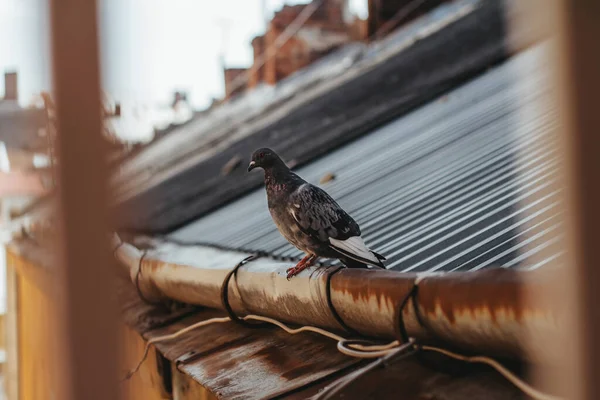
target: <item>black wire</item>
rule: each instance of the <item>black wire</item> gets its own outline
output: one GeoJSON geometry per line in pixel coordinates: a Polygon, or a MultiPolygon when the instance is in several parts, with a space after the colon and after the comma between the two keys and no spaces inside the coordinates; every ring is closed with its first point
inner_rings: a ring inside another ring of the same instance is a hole
{"type": "MultiPolygon", "coordinates": [[[[403,318],[403,312],[409,300],[412,299],[417,320],[421,326],[426,329],[426,327],[418,309],[417,297],[418,293],[418,285],[414,282],[413,285],[403,298],[398,309],[396,326],[398,335],[403,344],[395,351],[379,358],[361,369],[345,376],[336,381],[317,396],[316,395],[315,400],[327,400],[358,379],[379,366],[385,367],[393,362],[410,356],[420,351],[420,346],[415,343],[409,336],[403,318]]],[[[330,278],[341,269],[336,269],[328,276],[327,285],[328,297],[327,299],[334,316],[343,327],[345,324],[337,314],[331,304],[330,291],[330,278]]],[[[362,341],[348,340],[343,342],[345,345],[354,344],[362,344],[362,341]]]]}
{"type": "Polygon", "coordinates": [[[353,372],[337,380],[331,385],[323,390],[318,396],[314,397],[314,400],[327,400],[355,381],[369,372],[380,366],[385,366],[410,356],[418,351],[413,342],[409,341],[401,346],[395,351],[379,358],[359,370],[353,372]]]}
{"type": "Polygon", "coordinates": [[[142,266],[143,260],[147,254],[147,252],[143,251],[139,261],[138,268],[135,279],[135,286],[138,294],[141,299],[145,302],[149,304],[156,305],[163,305],[163,303],[159,302],[154,302],[145,297],[140,287],[140,277],[142,273],[142,266]]]}
{"type": "Polygon", "coordinates": [[[403,316],[403,312],[409,299],[413,298],[413,303],[415,303],[416,294],[418,289],[418,285],[414,284],[411,288],[407,293],[400,304],[396,317],[397,319],[395,326],[397,327],[397,334],[402,343],[408,343],[410,339],[404,322],[403,316]]]}
{"type": "Polygon", "coordinates": [[[236,315],[231,306],[229,302],[228,286],[232,276],[235,275],[240,267],[251,261],[261,257],[263,255],[257,254],[252,254],[239,262],[233,269],[229,271],[225,278],[221,287],[221,301],[224,308],[231,320],[234,322],[247,327],[256,327],[269,325],[265,322],[254,322],[252,323],[241,318],[236,315]]]}
{"type": "MultiPolygon", "coordinates": [[[[419,285],[415,282],[400,304],[397,316],[397,321],[396,325],[398,329],[398,336],[405,344],[409,339],[403,318],[403,311],[409,299],[412,299],[414,314],[418,323],[423,329],[426,332],[436,338],[435,332],[430,328],[421,314],[418,301],[419,285]]],[[[423,352],[419,351],[416,355],[417,360],[422,364],[434,370],[439,370],[439,367],[431,363],[423,352]]],[[[420,350],[420,346],[417,344],[412,345],[416,350],[420,350]]]]}
{"type": "Polygon", "coordinates": [[[431,329],[425,321],[425,319],[423,318],[419,309],[418,296],[419,288],[416,284],[413,288],[412,301],[413,299],[413,307],[416,319],[420,326],[426,331],[434,336],[435,336],[435,332],[431,329]]]}
{"type": "Polygon", "coordinates": [[[346,267],[340,266],[327,275],[326,284],[326,300],[331,313],[341,327],[347,332],[353,335],[358,336],[362,336],[360,333],[346,324],[336,310],[333,304],[331,296],[331,280],[333,276],[340,271],[346,267]]]}

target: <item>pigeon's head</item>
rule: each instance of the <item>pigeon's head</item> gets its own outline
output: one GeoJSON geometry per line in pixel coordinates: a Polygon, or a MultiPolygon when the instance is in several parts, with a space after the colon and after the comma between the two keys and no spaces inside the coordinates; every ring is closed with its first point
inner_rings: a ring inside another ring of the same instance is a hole
{"type": "Polygon", "coordinates": [[[248,167],[248,172],[258,167],[265,169],[271,168],[278,165],[285,165],[276,153],[272,150],[268,148],[260,148],[253,153],[251,159],[250,163],[248,167]]]}

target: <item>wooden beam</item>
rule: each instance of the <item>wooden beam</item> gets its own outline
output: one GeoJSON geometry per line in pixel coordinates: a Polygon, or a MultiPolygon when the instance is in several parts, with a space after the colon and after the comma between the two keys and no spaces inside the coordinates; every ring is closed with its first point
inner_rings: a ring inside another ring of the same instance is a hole
{"type": "Polygon", "coordinates": [[[101,136],[102,129],[99,75],[99,60],[97,26],[97,2],[93,0],[52,0],[50,9],[52,36],[54,96],[56,100],[58,171],[58,192],[60,200],[59,225],[61,242],[57,244],[60,249],[59,297],[56,306],[58,351],[55,355],[58,388],[54,398],[65,399],[118,399],[116,353],[117,341],[116,306],[111,295],[110,256],[105,236],[109,227],[106,206],[107,192],[106,145],[101,136]]]}
{"type": "Polygon", "coordinates": [[[559,89],[558,96],[562,113],[562,146],[565,151],[565,174],[567,225],[567,249],[570,255],[572,278],[565,280],[567,288],[563,293],[573,302],[573,343],[570,347],[575,354],[567,382],[572,383],[567,386],[569,398],[574,399],[578,398],[595,399],[600,398],[600,380],[596,379],[600,366],[600,316],[598,289],[600,285],[600,254],[597,248],[597,228],[600,224],[600,135],[600,116],[597,105],[597,100],[600,93],[600,48],[597,41],[600,36],[600,2],[593,0],[563,0],[558,2],[559,10],[557,23],[559,52],[555,61],[559,67],[557,80],[559,89]]]}
{"type": "MultiPolygon", "coordinates": [[[[52,297],[38,287],[37,283],[20,274],[17,274],[18,290],[17,296],[18,312],[17,324],[18,380],[18,397],[11,398],[23,400],[43,400],[51,398],[52,394],[57,392],[56,372],[54,368],[56,357],[54,350],[54,337],[51,333],[56,332],[57,319],[54,317],[52,297]]],[[[15,263],[28,262],[21,258],[15,257],[15,263]]]]}
{"type": "MultiPolygon", "coordinates": [[[[528,296],[540,303],[559,304],[569,311],[563,315],[563,321],[558,326],[560,335],[569,339],[552,345],[562,352],[562,362],[557,371],[539,368],[532,372],[537,376],[541,387],[569,399],[600,399],[600,382],[596,376],[600,366],[600,310],[597,306],[600,281],[600,254],[597,250],[597,228],[600,223],[600,135],[600,114],[597,108],[597,99],[600,92],[600,49],[597,40],[600,35],[600,2],[592,0],[537,0],[528,5],[529,12],[521,16],[521,25],[542,21],[553,37],[553,51],[546,63],[553,71],[552,97],[540,101],[553,101],[557,106],[559,123],[554,135],[561,153],[562,167],[558,184],[562,190],[564,207],[563,220],[565,239],[559,243],[565,255],[557,269],[557,274],[553,285],[546,286],[543,290],[529,289],[528,296]]],[[[557,249],[547,249],[551,252],[557,249]]]]}
{"type": "MultiPolygon", "coordinates": [[[[169,362],[165,361],[169,370],[169,376],[164,377],[159,374],[159,363],[160,355],[153,346],[147,358],[138,371],[128,380],[121,383],[120,388],[121,398],[129,400],[161,400],[172,399],[171,392],[165,386],[165,378],[171,386],[170,378],[171,366],[169,362]]],[[[119,331],[121,336],[120,345],[120,366],[119,371],[127,371],[143,357],[146,341],[134,330],[124,324],[120,324],[119,331]]]]}
{"type": "Polygon", "coordinates": [[[19,388],[19,354],[18,327],[19,323],[18,284],[18,278],[15,266],[15,257],[7,251],[6,274],[7,312],[6,316],[7,320],[6,345],[7,367],[5,373],[5,386],[8,399],[20,399],[19,388]]]}
{"type": "Polygon", "coordinates": [[[174,364],[172,364],[173,386],[173,400],[215,400],[218,398],[210,393],[210,392],[188,375],[183,373],[176,368],[174,364]]]}

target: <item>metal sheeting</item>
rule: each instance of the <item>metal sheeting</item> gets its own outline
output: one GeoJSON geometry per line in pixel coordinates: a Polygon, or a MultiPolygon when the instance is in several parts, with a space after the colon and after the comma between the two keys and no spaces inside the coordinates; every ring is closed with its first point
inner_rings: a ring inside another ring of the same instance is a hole
{"type": "MultiPolygon", "coordinates": [[[[539,102],[548,89],[547,72],[541,67],[547,45],[541,45],[522,54],[440,99],[298,170],[299,175],[316,184],[325,173],[333,173],[336,179],[322,185],[359,223],[367,244],[388,258],[388,268],[405,271],[472,270],[494,265],[521,266],[529,257],[558,239],[557,197],[551,186],[556,165],[555,150],[546,133],[555,125],[553,111],[539,102]]],[[[266,251],[279,256],[301,256],[300,252],[287,243],[276,230],[267,209],[264,190],[260,189],[173,233],[171,237],[186,242],[206,242],[230,247],[266,251]]],[[[534,267],[544,265],[543,260],[534,267]]]]}

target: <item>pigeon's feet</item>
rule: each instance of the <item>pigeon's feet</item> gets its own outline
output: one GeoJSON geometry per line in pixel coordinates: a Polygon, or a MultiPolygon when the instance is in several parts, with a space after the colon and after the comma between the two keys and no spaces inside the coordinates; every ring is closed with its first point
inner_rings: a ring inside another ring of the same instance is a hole
{"type": "Polygon", "coordinates": [[[314,263],[317,258],[317,256],[313,255],[307,255],[294,267],[290,268],[286,270],[287,274],[287,280],[288,280],[292,279],[290,278],[296,275],[306,268],[310,266],[314,263]]]}

